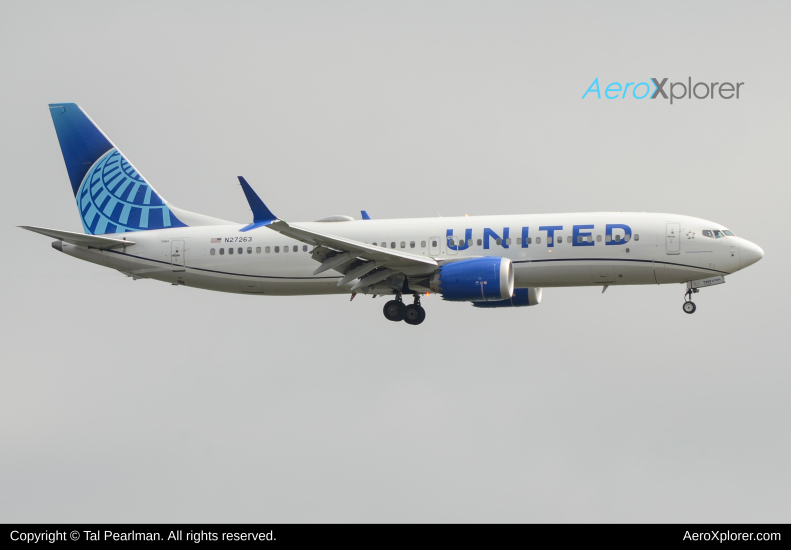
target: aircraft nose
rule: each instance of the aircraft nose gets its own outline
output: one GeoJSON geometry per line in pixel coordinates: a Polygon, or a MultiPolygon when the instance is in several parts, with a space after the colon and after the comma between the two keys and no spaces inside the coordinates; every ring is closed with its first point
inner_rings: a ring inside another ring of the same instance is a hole
{"type": "Polygon", "coordinates": [[[764,251],[758,246],[750,241],[742,240],[740,247],[740,251],[741,269],[745,268],[759,261],[764,255],[764,251]]]}

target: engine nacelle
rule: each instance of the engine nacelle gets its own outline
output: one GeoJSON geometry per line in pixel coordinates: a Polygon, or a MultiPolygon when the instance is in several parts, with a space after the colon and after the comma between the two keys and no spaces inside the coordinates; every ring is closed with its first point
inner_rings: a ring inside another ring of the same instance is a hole
{"type": "Polygon", "coordinates": [[[542,296],[542,288],[524,288],[516,289],[512,298],[504,300],[481,302],[476,302],[471,305],[476,307],[489,308],[512,307],[521,307],[537,305],[540,303],[542,296]]]}
{"type": "Polygon", "coordinates": [[[500,257],[480,257],[451,262],[444,265],[431,277],[430,287],[432,291],[442,294],[443,299],[451,301],[466,301],[477,302],[496,301],[508,299],[513,295],[514,287],[514,276],[512,263],[509,259],[500,257]]]}

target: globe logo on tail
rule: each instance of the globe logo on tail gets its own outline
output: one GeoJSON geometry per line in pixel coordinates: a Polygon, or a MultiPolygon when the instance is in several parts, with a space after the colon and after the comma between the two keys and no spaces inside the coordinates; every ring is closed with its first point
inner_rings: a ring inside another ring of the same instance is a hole
{"type": "Polygon", "coordinates": [[[117,149],[112,148],[99,158],[84,177],[76,197],[85,232],[89,234],[104,234],[187,226],[178,220],[161,198],[123,156],[117,149]]]}

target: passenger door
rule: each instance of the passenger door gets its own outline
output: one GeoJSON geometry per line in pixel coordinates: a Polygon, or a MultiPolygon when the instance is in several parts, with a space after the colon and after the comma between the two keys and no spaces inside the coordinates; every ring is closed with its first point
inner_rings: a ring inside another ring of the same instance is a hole
{"type": "Polygon", "coordinates": [[[666,250],[668,255],[680,254],[680,223],[666,223],[666,250]]]}
{"type": "Polygon", "coordinates": [[[184,240],[173,240],[171,243],[171,264],[174,272],[185,271],[185,265],[184,240]]]}

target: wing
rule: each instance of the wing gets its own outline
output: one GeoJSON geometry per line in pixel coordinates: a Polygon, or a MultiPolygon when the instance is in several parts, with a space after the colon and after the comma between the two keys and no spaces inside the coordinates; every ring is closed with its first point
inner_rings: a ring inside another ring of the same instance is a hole
{"type": "Polygon", "coordinates": [[[18,226],[21,228],[44,235],[78,246],[103,250],[134,245],[134,241],[118,239],[100,236],[77,233],[66,231],[30,226],[18,226]]]}
{"type": "Polygon", "coordinates": [[[296,226],[282,220],[279,220],[268,225],[267,227],[284,235],[314,246],[327,248],[342,252],[348,253],[350,257],[355,257],[388,265],[389,268],[405,268],[426,267],[425,271],[432,271],[438,267],[437,261],[432,258],[391,249],[377,247],[363,242],[317,232],[296,226]]]}
{"type": "Polygon", "coordinates": [[[352,290],[372,285],[400,273],[407,275],[424,275],[432,273],[439,267],[437,261],[430,257],[374,246],[363,242],[311,230],[291,224],[274,216],[243,178],[239,177],[242,187],[254,213],[254,222],[241,230],[247,231],[260,227],[265,227],[315,247],[311,257],[321,263],[313,273],[317,274],[333,269],[346,275],[338,283],[338,287],[360,277],[359,282],[353,286],[352,290]],[[257,216],[256,212],[267,213],[257,216]]]}

